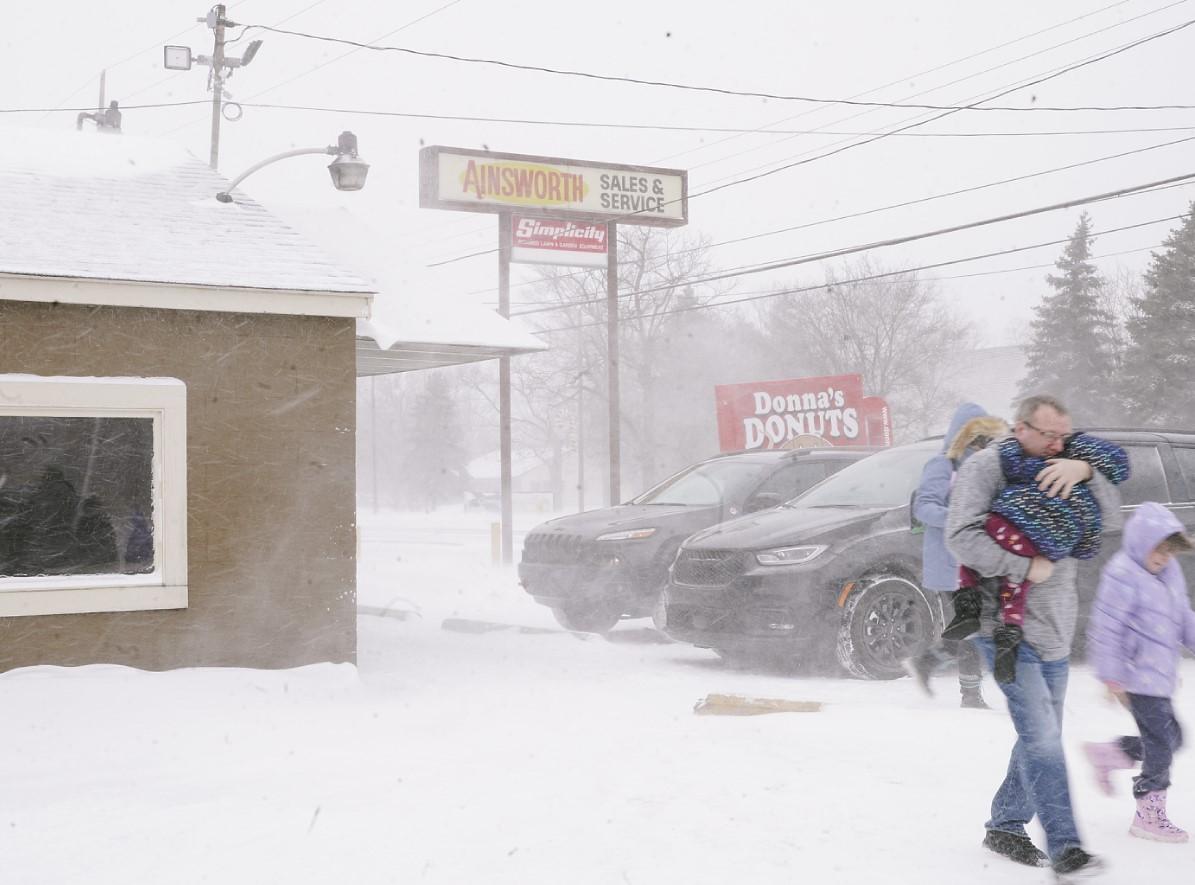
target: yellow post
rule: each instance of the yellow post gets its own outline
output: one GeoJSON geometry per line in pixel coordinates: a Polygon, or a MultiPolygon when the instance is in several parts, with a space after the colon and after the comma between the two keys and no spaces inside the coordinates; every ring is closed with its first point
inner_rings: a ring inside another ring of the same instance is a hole
{"type": "Polygon", "coordinates": [[[500,563],[502,559],[502,535],[500,522],[491,522],[491,545],[492,563],[496,565],[500,563]]]}

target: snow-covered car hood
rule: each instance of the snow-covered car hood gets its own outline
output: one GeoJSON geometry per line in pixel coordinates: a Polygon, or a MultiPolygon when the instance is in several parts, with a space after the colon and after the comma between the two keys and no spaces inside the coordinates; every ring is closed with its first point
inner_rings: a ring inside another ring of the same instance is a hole
{"type": "Polygon", "coordinates": [[[852,528],[877,520],[889,511],[885,509],[844,506],[840,507],[780,507],[754,513],[712,526],[696,533],[685,542],[685,548],[701,547],[709,549],[763,549],[790,544],[795,545],[817,540],[848,527],[852,528]]]}
{"type": "Polygon", "coordinates": [[[556,518],[532,528],[531,534],[560,533],[594,535],[614,530],[653,527],[662,521],[667,522],[682,517],[694,517],[700,514],[715,514],[719,506],[652,505],[625,504],[556,518]]]}

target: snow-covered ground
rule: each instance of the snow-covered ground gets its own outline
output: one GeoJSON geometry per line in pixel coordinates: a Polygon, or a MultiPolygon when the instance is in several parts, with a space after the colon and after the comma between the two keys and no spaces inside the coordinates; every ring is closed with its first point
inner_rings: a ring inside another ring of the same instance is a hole
{"type": "MultiPolygon", "coordinates": [[[[361,514],[359,666],[325,664],[285,671],[201,670],[150,673],[112,666],[26,668],[0,675],[0,882],[20,885],[179,883],[411,883],[545,885],[848,883],[1045,883],[1050,874],[1013,865],[980,847],[990,794],[1004,771],[1013,732],[1004,711],[961,711],[950,676],[938,679],[939,697],[925,699],[908,680],[888,683],[757,674],[727,669],[711,652],[657,641],[646,621],[626,622],[608,640],[559,632],[549,613],[526,598],[511,568],[490,564],[490,514],[361,514]],[[713,692],[824,702],[822,712],[733,717],[693,715],[694,702],[713,692]],[[490,621],[544,630],[466,632],[460,621],[490,621]]],[[[1131,727],[1126,713],[1104,701],[1090,673],[1075,669],[1066,714],[1073,790],[1088,846],[1111,862],[1106,883],[1189,882],[1195,846],[1156,845],[1127,837],[1132,805],[1124,778],[1115,799],[1098,795],[1077,751],[1079,743],[1131,727]]],[[[1195,828],[1195,752],[1177,756],[1170,807],[1175,821],[1195,828]]],[[[1180,716],[1195,724],[1195,666],[1187,662],[1185,686],[1177,699],[1180,716]]],[[[543,517],[522,516],[523,529],[543,517]]]]}

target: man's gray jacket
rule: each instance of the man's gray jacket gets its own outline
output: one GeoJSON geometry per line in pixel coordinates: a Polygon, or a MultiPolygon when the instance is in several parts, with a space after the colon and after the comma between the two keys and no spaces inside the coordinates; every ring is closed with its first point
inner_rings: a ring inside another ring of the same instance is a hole
{"type": "MultiPolygon", "coordinates": [[[[1006,484],[1000,464],[998,445],[993,444],[967,459],[958,473],[951,491],[946,526],[946,545],[959,561],[984,577],[1008,576],[1018,583],[1026,578],[1031,560],[1004,550],[983,529],[994,499],[1006,484]]],[[[1076,583],[1078,560],[1067,558],[1055,563],[1050,579],[1030,586],[1026,599],[1024,626],[1024,639],[1044,661],[1058,660],[1069,656],[1075,632],[1078,603],[1076,583]]],[[[1121,527],[1119,492],[1114,485],[1096,471],[1088,483],[1101,509],[1104,531],[1121,527]]],[[[998,624],[998,601],[994,588],[980,585],[983,596],[982,635],[989,636],[998,624]]]]}

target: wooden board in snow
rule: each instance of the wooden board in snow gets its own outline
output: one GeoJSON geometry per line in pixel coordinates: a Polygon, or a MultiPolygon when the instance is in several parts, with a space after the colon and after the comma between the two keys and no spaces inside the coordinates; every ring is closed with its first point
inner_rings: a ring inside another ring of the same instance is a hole
{"type": "Polygon", "coordinates": [[[822,708],[822,702],[814,701],[748,697],[735,695],[717,694],[709,694],[705,699],[698,701],[694,707],[694,712],[699,715],[737,715],[742,716],[781,712],[819,712],[822,708]]]}

